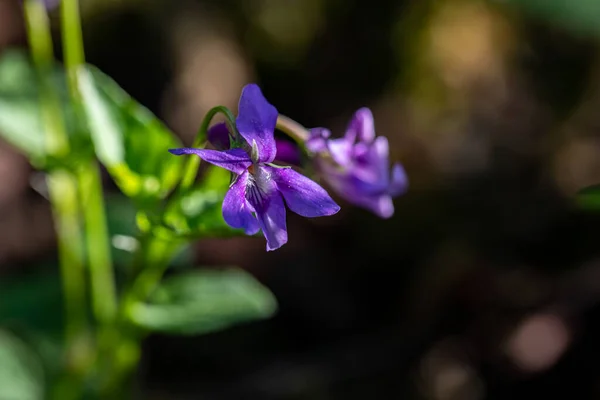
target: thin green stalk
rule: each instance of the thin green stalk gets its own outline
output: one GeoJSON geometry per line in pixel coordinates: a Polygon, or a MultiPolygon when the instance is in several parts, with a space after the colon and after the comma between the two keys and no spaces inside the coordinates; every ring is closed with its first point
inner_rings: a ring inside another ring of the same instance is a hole
{"type": "Polygon", "coordinates": [[[49,21],[44,5],[40,0],[28,0],[24,2],[24,7],[28,36],[34,63],[40,77],[40,94],[42,105],[41,110],[46,129],[45,141],[47,155],[60,156],[67,154],[69,150],[68,138],[65,131],[64,122],[61,117],[61,112],[59,99],[48,78],[52,72],[52,66],[54,61],[52,40],[49,21]]]}
{"type": "Polygon", "coordinates": [[[169,264],[171,258],[178,247],[178,242],[170,241],[152,236],[149,239],[144,249],[145,254],[142,258],[146,261],[146,266],[135,280],[133,285],[129,294],[131,300],[140,301],[145,301],[156,287],[162,278],[169,264]]]}
{"type": "Polygon", "coordinates": [[[140,246],[135,256],[134,263],[143,265],[143,267],[134,266],[140,272],[125,292],[125,297],[122,304],[121,316],[126,323],[129,321],[128,314],[132,306],[141,301],[146,301],[161,280],[167,268],[172,257],[179,247],[181,243],[175,239],[169,240],[148,234],[140,239],[140,246]]]}
{"type": "MultiPolygon", "coordinates": [[[[199,148],[203,146],[207,136],[207,132],[211,121],[217,113],[221,113],[225,115],[230,131],[233,135],[233,140],[237,141],[237,130],[235,126],[235,118],[229,109],[223,106],[217,106],[208,111],[208,112],[203,120],[196,137],[191,147],[199,148]]],[[[184,174],[178,190],[182,192],[190,188],[194,182],[200,165],[200,157],[189,157],[186,165],[184,169],[184,174]]]]}
{"type": "Polygon", "coordinates": [[[79,11],[79,0],[61,0],[61,7],[62,31],[62,37],[64,52],[64,63],[66,67],[69,81],[69,89],[75,103],[80,103],[77,72],[78,68],[83,65],[85,61],[82,32],[79,11]]]}
{"type": "MultiPolygon", "coordinates": [[[[108,325],[112,325],[116,316],[117,308],[116,293],[108,233],[99,168],[96,161],[91,161],[83,164],[78,170],[78,180],[81,198],[85,205],[83,211],[86,233],[85,237],[91,278],[92,304],[95,317],[106,330],[108,325]]],[[[75,109],[82,115],[82,101],[79,90],[78,81],[78,69],[83,67],[84,61],[83,41],[80,21],[78,0],[61,0],[62,34],[66,68],[68,77],[69,89],[75,109]]]]}
{"type": "Polygon", "coordinates": [[[103,398],[120,398],[123,394],[122,382],[131,375],[139,360],[140,352],[139,343],[145,333],[132,324],[129,317],[130,310],[139,302],[146,301],[161,280],[173,255],[177,250],[180,243],[175,241],[167,241],[153,236],[147,235],[141,238],[139,247],[136,253],[134,263],[143,265],[143,268],[135,268],[141,271],[128,288],[124,292],[125,296],[121,304],[119,338],[118,345],[111,349],[112,368],[102,388],[103,398]]]}
{"type": "MultiPolygon", "coordinates": [[[[48,186],[58,239],[58,251],[62,277],[66,318],[66,338],[67,348],[72,348],[86,327],[84,262],[79,215],[79,205],[77,199],[77,187],[74,178],[65,171],[58,170],[49,173],[48,186]]],[[[41,81],[40,100],[45,129],[47,153],[54,156],[60,156],[68,152],[68,140],[61,114],[58,98],[52,88],[49,80],[53,59],[52,43],[49,23],[43,3],[39,0],[26,0],[24,4],[25,15],[33,59],[41,81]]]]}
{"type": "MultiPolygon", "coordinates": [[[[279,113],[276,124],[276,129],[278,129],[296,142],[300,150],[300,156],[301,164],[307,173],[310,175],[314,175],[314,165],[311,161],[312,155],[308,150],[306,146],[306,142],[310,137],[310,132],[303,126],[290,118],[280,114],[279,113]]],[[[327,157],[327,154],[321,154],[320,157],[327,157]]]]}
{"type": "Polygon", "coordinates": [[[310,135],[307,129],[303,126],[297,122],[285,116],[280,114],[277,119],[276,128],[286,134],[291,138],[299,145],[304,149],[304,144],[308,139],[310,135]]]}

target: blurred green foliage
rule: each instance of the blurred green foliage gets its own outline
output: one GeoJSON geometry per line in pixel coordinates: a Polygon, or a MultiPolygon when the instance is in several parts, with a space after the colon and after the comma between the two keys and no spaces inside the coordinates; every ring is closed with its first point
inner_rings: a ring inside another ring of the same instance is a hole
{"type": "MultiPolygon", "coordinates": [[[[26,155],[34,162],[38,163],[45,160],[45,140],[40,103],[40,88],[38,75],[34,69],[30,58],[26,53],[18,50],[5,50],[0,61],[0,130],[2,137],[26,155]]],[[[68,98],[64,73],[57,68],[49,81],[52,83],[52,89],[58,94],[61,104],[60,110],[67,125],[67,132],[73,136],[81,133],[81,128],[77,126],[73,110],[67,106],[68,98]]],[[[78,144],[81,150],[82,143],[78,144]]]]}
{"type": "Polygon", "coordinates": [[[161,121],[147,109],[135,101],[110,78],[94,67],[87,67],[89,69],[80,71],[80,85],[92,137],[98,157],[108,170],[123,193],[135,199],[162,198],[168,194],[179,180],[184,161],[182,157],[174,157],[165,150],[182,146],[173,133],[167,129],[161,121]]]}
{"type": "MultiPolygon", "coordinates": [[[[97,156],[106,167],[124,194],[137,200],[164,198],[179,180],[184,158],[172,156],[165,150],[181,146],[176,136],[166,128],[162,122],[148,110],[135,101],[110,78],[94,67],[88,66],[79,71],[80,90],[83,97],[87,121],[97,156]]],[[[0,129],[4,138],[34,160],[44,158],[44,133],[41,117],[38,78],[27,55],[18,51],[5,52],[0,62],[0,129]]],[[[71,137],[82,134],[83,124],[77,125],[76,111],[69,107],[64,72],[57,67],[53,90],[60,94],[67,130],[71,137]]],[[[75,150],[73,157],[86,151],[87,143],[71,143],[75,150]]]]}
{"type": "MultiPolygon", "coordinates": [[[[243,232],[229,228],[222,217],[221,204],[230,184],[230,172],[217,168],[206,169],[201,182],[189,190],[174,190],[181,178],[187,158],[173,156],[166,150],[182,146],[177,137],[151,112],[132,98],[109,77],[93,66],[83,66],[77,72],[81,103],[69,101],[64,69],[56,65],[50,78],[39,76],[24,51],[6,51],[0,61],[0,135],[22,152],[38,167],[51,173],[54,166],[76,175],[81,161],[89,161],[95,155],[105,167],[122,193],[111,193],[104,198],[107,211],[108,233],[115,266],[135,266],[118,275],[119,280],[132,280],[117,287],[132,288],[140,277],[155,279],[148,284],[149,301],[144,297],[135,299],[123,333],[136,332],[129,340],[141,340],[132,324],[150,331],[190,334],[200,334],[226,328],[237,323],[271,316],[277,309],[273,294],[249,274],[236,270],[185,272],[168,279],[153,291],[167,265],[190,266],[192,256],[187,242],[199,237],[238,235],[243,232]],[[50,160],[46,150],[44,126],[42,96],[41,84],[51,82],[50,92],[57,95],[59,108],[70,140],[70,151],[59,160],[50,160]],[[166,242],[174,245],[161,249],[165,254],[152,253],[146,258],[149,243],[158,241],[154,234],[166,235],[166,242]]],[[[61,338],[63,331],[63,294],[57,267],[51,272],[1,282],[0,325],[10,326],[29,339],[28,344],[0,330],[0,399],[14,400],[37,399],[43,396],[43,367],[51,379],[59,375],[66,359],[61,338]],[[43,357],[37,359],[32,348],[43,357]]],[[[96,328],[90,315],[85,331],[96,328]]],[[[129,292],[119,296],[130,299],[129,292]]]]}
{"type": "Polygon", "coordinates": [[[33,352],[29,348],[26,344],[17,337],[8,331],[0,329],[0,399],[13,400],[40,400],[44,398],[45,387],[43,366],[38,356],[33,352]]]}
{"type": "Polygon", "coordinates": [[[531,14],[548,20],[551,22],[556,23],[575,32],[585,34],[591,34],[600,38],[600,25],[598,22],[600,19],[600,2],[596,0],[504,0],[505,3],[519,7],[531,14]]]}
{"type": "Polygon", "coordinates": [[[161,284],[148,303],[136,305],[131,311],[131,319],[139,326],[154,331],[184,334],[199,334],[217,331],[238,323],[270,317],[274,314],[277,308],[276,300],[270,291],[249,274],[239,269],[227,269],[223,270],[198,270],[177,275],[167,279],[161,284]]]}
{"type": "Polygon", "coordinates": [[[202,181],[188,192],[176,196],[165,211],[164,218],[164,224],[181,236],[194,237],[221,236],[231,236],[243,234],[242,230],[232,228],[224,221],[221,210],[221,205],[228,189],[231,174],[224,169],[210,166],[204,175],[202,181]]]}
{"type": "Polygon", "coordinates": [[[580,208],[591,211],[600,211],[600,184],[587,187],[581,190],[577,193],[576,200],[577,203],[580,208]]]}

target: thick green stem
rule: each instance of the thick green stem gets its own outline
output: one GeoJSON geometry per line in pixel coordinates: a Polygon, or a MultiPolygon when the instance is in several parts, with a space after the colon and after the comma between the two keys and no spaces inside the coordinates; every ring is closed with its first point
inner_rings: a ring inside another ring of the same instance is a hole
{"type": "Polygon", "coordinates": [[[59,256],[62,277],[66,316],[66,332],[67,342],[74,343],[86,327],[85,304],[85,278],[83,264],[83,258],[81,242],[81,233],[76,185],[73,176],[64,171],[56,171],[48,176],[48,184],[50,199],[53,209],[53,213],[57,231],[59,256]]]}
{"type": "Polygon", "coordinates": [[[79,167],[77,174],[81,199],[83,206],[83,213],[85,224],[85,234],[90,272],[93,309],[96,319],[102,324],[112,324],[115,318],[117,306],[116,301],[116,293],[110,249],[109,234],[107,226],[100,173],[97,163],[93,161],[88,161],[79,167]]]}
{"type": "MultiPolygon", "coordinates": [[[[78,398],[80,394],[78,379],[87,360],[88,353],[85,349],[87,330],[84,261],[80,217],[80,208],[77,196],[77,183],[72,174],[63,170],[54,170],[49,174],[47,179],[50,199],[57,236],[59,261],[63,288],[65,315],[65,346],[67,350],[67,368],[73,375],[68,374],[56,387],[56,398],[67,399],[78,398]]],[[[61,112],[59,98],[52,85],[51,77],[53,60],[53,49],[49,21],[42,0],[25,0],[24,5],[25,16],[29,41],[35,66],[40,80],[40,91],[41,113],[45,131],[46,154],[59,158],[64,157],[69,151],[69,142],[61,112]]]]}
{"type": "MultiPolygon", "coordinates": [[[[211,121],[218,112],[224,114],[234,141],[238,141],[237,129],[235,125],[235,117],[228,108],[220,105],[209,110],[202,122],[192,146],[196,148],[203,147],[205,140],[206,142],[207,132],[211,121]]],[[[182,192],[192,186],[196,177],[201,161],[199,157],[189,157],[188,161],[185,167],[183,177],[179,187],[179,191],[182,192]]]]}
{"type": "MultiPolygon", "coordinates": [[[[115,283],[113,272],[107,223],[99,168],[96,161],[83,162],[78,171],[77,175],[80,191],[80,196],[85,205],[83,211],[86,233],[85,237],[91,278],[92,300],[93,310],[95,317],[104,329],[111,329],[117,312],[115,283]]],[[[65,65],[68,77],[69,89],[76,112],[82,115],[82,100],[80,94],[78,82],[78,69],[83,67],[84,61],[83,41],[80,21],[78,0],[62,0],[61,5],[63,48],[65,56],[65,65]]]]}
{"type": "Polygon", "coordinates": [[[42,104],[41,111],[46,130],[45,135],[46,153],[55,156],[63,156],[69,152],[69,145],[64,123],[61,117],[61,110],[58,95],[53,89],[50,77],[54,60],[52,39],[50,29],[49,20],[44,5],[41,0],[25,0],[24,5],[25,17],[29,41],[33,60],[40,79],[40,100],[42,104]]]}
{"type": "MultiPolygon", "coordinates": [[[[83,256],[79,218],[79,206],[76,196],[76,184],[72,176],[64,171],[57,170],[51,173],[48,180],[50,199],[57,231],[59,258],[63,282],[66,317],[66,343],[73,343],[85,328],[86,323],[85,308],[85,281],[83,256]]],[[[41,82],[40,100],[45,131],[47,153],[56,156],[68,151],[68,141],[56,94],[53,90],[50,78],[53,55],[50,27],[43,3],[39,0],[27,0],[24,4],[29,40],[35,65],[41,82]]]]}

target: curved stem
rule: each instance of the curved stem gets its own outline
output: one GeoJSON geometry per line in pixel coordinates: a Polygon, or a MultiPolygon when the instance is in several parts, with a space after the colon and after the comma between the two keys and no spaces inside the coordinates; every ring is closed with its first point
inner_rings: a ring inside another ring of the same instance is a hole
{"type": "MultiPolygon", "coordinates": [[[[199,148],[204,146],[206,139],[209,126],[211,121],[218,112],[224,114],[231,133],[233,133],[232,143],[237,144],[239,136],[235,123],[235,117],[227,107],[221,106],[216,106],[208,111],[202,122],[192,146],[192,147],[199,148]]],[[[182,192],[190,188],[196,177],[201,161],[199,157],[189,157],[189,158],[184,170],[184,174],[178,190],[182,192]]]]}
{"type": "Polygon", "coordinates": [[[301,164],[305,169],[310,174],[314,173],[311,161],[312,156],[306,146],[306,142],[310,137],[310,132],[303,126],[294,120],[281,114],[279,114],[277,119],[276,128],[287,135],[288,137],[292,138],[299,147],[301,164]]]}
{"type": "Polygon", "coordinates": [[[283,132],[295,141],[299,145],[303,147],[305,142],[309,139],[310,135],[309,131],[303,126],[290,118],[283,115],[279,114],[277,121],[276,128],[283,132]]]}

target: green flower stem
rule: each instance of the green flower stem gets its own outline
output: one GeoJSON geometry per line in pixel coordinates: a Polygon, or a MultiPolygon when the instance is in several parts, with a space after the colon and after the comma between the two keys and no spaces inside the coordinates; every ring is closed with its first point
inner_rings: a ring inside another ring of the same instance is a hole
{"type": "MultiPolygon", "coordinates": [[[[90,354],[87,347],[87,329],[84,258],[79,200],[77,196],[77,183],[75,178],[70,172],[57,168],[47,175],[48,190],[57,237],[59,262],[62,281],[65,312],[65,340],[67,371],[58,381],[51,394],[56,399],[76,399],[81,397],[81,379],[90,354]]],[[[44,123],[46,154],[60,159],[69,153],[69,144],[64,122],[62,118],[59,98],[53,88],[51,79],[53,58],[53,48],[49,22],[44,5],[40,0],[25,0],[24,11],[32,57],[40,80],[41,117],[44,123]]]]}
{"type": "Polygon", "coordinates": [[[139,252],[136,256],[136,262],[144,265],[144,267],[138,269],[142,272],[135,278],[129,290],[126,291],[126,297],[123,303],[123,317],[128,320],[128,314],[130,309],[138,302],[147,300],[162,278],[168,266],[171,259],[180,246],[180,241],[161,238],[155,236],[147,235],[141,239],[141,245],[139,248],[139,252]]]}
{"type": "MultiPolygon", "coordinates": [[[[301,164],[308,175],[312,175],[315,173],[313,164],[310,160],[315,156],[309,152],[306,146],[306,142],[310,136],[310,132],[303,126],[290,118],[280,114],[279,113],[276,124],[276,128],[295,141],[300,151],[301,164]]],[[[320,156],[328,156],[323,154],[320,156]]]]}
{"type": "MultiPolygon", "coordinates": [[[[92,306],[95,317],[104,328],[108,330],[113,323],[117,312],[116,292],[112,264],[109,239],[103,197],[100,172],[96,161],[89,161],[80,166],[77,175],[81,200],[85,205],[83,211],[86,233],[85,237],[91,278],[92,306]]],[[[83,67],[84,61],[83,43],[79,10],[78,0],[62,0],[61,7],[63,45],[65,54],[65,65],[68,77],[69,89],[76,111],[82,115],[82,100],[79,92],[78,77],[78,69],[83,67]]],[[[100,337],[105,336],[100,331],[100,337]]]]}
{"type": "Polygon", "coordinates": [[[103,398],[117,399],[124,396],[123,382],[130,376],[139,362],[140,352],[140,342],[146,333],[131,323],[130,312],[136,304],[147,300],[159,283],[168,267],[172,257],[182,244],[178,241],[170,241],[146,234],[140,240],[140,245],[134,259],[137,268],[140,272],[130,285],[124,292],[124,298],[121,304],[119,323],[119,336],[118,344],[111,349],[112,368],[102,386],[101,390],[103,398]]]}
{"type": "Polygon", "coordinates": [[[69,143],[61,113],[60,102],[57,93],[53,90],[51,82],[48,78],[52,72],[52,67],[54,60],[52,39],[49,20],[43,3],[39,0],[25,0],[24,8],[28,37],[32,53],[32,57],[40,78],[40,94],[42,105],[41,109],[42,117],[47,129],[45,137],[46,147],[46,153],[55,156],[65,156],[69,151],[69,143]]]}
{"type": "Polygon", "coordinates": [[[58,170],[49,175],[48,180],[49,195],[52,204],[58,239],[58,247],[65,300],[66,322],[67,320],[66,331],[67,342],[74,343],[86,328],[85,295],[85,280],[80,221],[79,220],[79,208],[76,183],[72,175],[64,171],[58,170]]]}
{"type": "Polygon", "coordinates": [[[309,131],[303,126],[297,122],[283,115],[279,114],[277,119],[276,128],[287,135],[295,141],[303,150],[305,146],[304,143],[309,139],[310,135],[309,131]]]}
{"type": "MultiPolygon", "coordinates": [[[[58,239],[58,252],[63,286],[66,320],[65,337],[67,348],[72,350],[78,340],[86,330],[85,283],[82,237],[79,218],[79,205],[77,197],[77,187],[74,177],[66,171],[57,170],[50,173],[48,177],[48,187],[58,239]]],[[[58,99],[49,80],[53,58],[52,42],[48,18],[42,0],[25,0],[24,5],[25,16],[33,59],[41,81],[40,99],[45,131],[47,153],[54,156],[62,155],[68,151],[68,141],[58,99]]]]}
{"type": "Polygon", "coordinates": [[[117,309],[115,284],[110,250],[109,235],[106,218],[100,171],[96,161],[87,161],[78,168],[77,176],[82,204],[86,204],[83,208],[83,215],[85,223],[85,233],[90,274],[93,311],[97,320],[102,324],[114,324],[117,309]]]}
{"type": "MultiPolygon", "coordinates": [[[[199,148],[204,147],[210,122],[217,113],[221,113],[225,115],[227,123],[232,134],[233,143],[237,142],[239,136],[235,123],[235,117],[228,108],[220,105],[209,110],[202,122],[192,146],[192,147],[199,148]]],[[[200,157],[189,157],[188,161],[185,167],[183,177],[179,187],[179,191],[183,192],[190,188],[194,182],[200,165],[200,157]]]]}
{"type": "Polygon", "coordinates": [[[79,4],[78,0],[61,0],[61,6],[62,32],[62,36],[64,51],[64,63],[66,68],[69,81],[69,89],[75,103],[80,103],[77,69],[82,66],[85,61],[82,32],[79,11],[79,4]]]}

